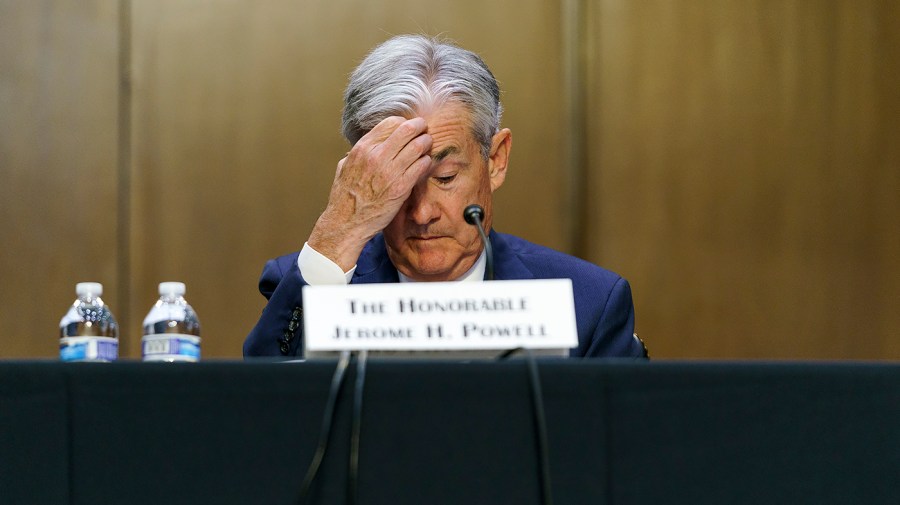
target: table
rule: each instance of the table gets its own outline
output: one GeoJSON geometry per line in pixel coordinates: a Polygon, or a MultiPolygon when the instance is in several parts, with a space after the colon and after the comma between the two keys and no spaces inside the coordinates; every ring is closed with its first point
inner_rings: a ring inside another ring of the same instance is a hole
{"type": "MultiPolygon", "coordinates": [[[[889,363],[636,362],[609,360],[545,360],[539,366],[546,413],[553,495],[556,504],[621,504],[900,503],[900,365],[889,363]]],[[[300,485],[315,450],[335,363],[209,362],[196,364],[0,362],[0,503],[109,504],[207,503],[295,504],[300,485]]],[[[499,362],[430,362],[369,359],[364,391],[359,468],[359,504],[536,504],[540,502],[537,453],[526,364],[522,359],[499,362]]],[[[345,504],[354,369],[352,364],[338,402],[330,446],[313,493],[313,503],[345,504]]]]}

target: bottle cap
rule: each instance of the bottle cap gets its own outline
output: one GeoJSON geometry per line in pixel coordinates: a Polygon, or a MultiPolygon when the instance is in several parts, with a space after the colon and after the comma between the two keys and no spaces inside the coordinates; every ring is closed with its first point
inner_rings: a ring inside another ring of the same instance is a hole
{"type": "Polygon", "coordinates": [[[93,282],[82,282],[76,284],[76,292],[77,296],[81,297],[93,295],[98,297],[103,294],[103,287],[101,283],[93,282]]]}
{"type": "Polygon", "coordinates": [[[159,284],[159,294],[162,296],[166,295],[177,296],[182,296],[185,294],[186,290],[185,284],[181,282],[163,282],[159,284]]]}

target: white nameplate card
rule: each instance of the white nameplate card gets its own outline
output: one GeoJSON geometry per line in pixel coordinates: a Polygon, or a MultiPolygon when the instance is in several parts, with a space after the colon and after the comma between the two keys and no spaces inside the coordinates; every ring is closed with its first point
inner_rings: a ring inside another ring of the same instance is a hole
{"type": "Polygon", "coordinates": [[[563,350],[578,346],[571,281],[567,279],[555,280],[516,280],[508,281],[372,284],[337,286],[304,286],[303,291],[304,319],[305,323],[304,346],[308,356],[316,353],[349,350],[396,351],[445,351],[502,350],[519,348],[563,350]]]}

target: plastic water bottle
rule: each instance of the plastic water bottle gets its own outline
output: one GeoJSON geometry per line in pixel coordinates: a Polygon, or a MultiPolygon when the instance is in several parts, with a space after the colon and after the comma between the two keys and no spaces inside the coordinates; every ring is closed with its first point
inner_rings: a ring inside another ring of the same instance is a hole
{"type": "Polygon", "coordinates": [[[112,313],[100,297],[103,292],[102,284],[93,282],[83,282],[76,285],[77,299],[60,321],[60,359],[65,362],[80,361],[95,361],[106,362],[115,361],[118,356],[118,325],[112,313]]]}
{"type": "Polygon", "coordinates": [[[159,284],[159,299],[151,309],[143,322],[142,355],[144,361],[189,362],[200,361],[200,323],[195,312],[185,299],[185,284],[180,282],[164,282],[159,284]]]}

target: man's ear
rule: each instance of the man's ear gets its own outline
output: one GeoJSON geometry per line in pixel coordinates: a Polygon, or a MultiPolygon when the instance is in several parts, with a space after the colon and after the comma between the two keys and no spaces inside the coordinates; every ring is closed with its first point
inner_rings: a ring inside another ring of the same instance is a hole
{"type": "Polygon", "coordinates": [[[492,139],[492,143],[488,161],[488,169],[491,187],[492,192],[499,188],[503,183],[505,179],[511,149],[512,139],[511,132],[508,128],[504,128],[494,135],[492,139]]]}

